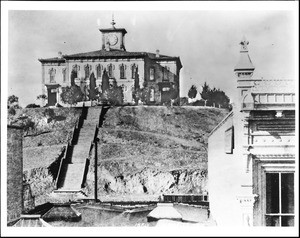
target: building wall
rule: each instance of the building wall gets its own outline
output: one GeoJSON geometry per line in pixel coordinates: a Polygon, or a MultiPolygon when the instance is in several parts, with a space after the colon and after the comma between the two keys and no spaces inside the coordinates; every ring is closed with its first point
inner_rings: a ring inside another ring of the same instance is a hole
{"type": "Polygon", "coordinates": [[[7,131],[7,221],[10,222],[20,217],[23,209],[23,197],[22,193],[23,189],[23,149],[22,151],[23,129],[8,126],[7,131]]]}
{"type": "MultiPolygon", "coordinates": [[[[174,85],[175,89],[179,90],[179,70],[176,61],[168,61],[158,62],[145,58],[147,59],[117,59],[83,60],[69,60],[65,63],[42,63],[42,74],[43,93],[47,92],[45,84],[60,84],[63,87],[71,85],[71,76],[72,70],[75,65],[79,66],[79,69],[77,73],[77,78],[80,79],[85,78],[85,66],[90,65],[90,76],[93,72],[95,74],[97,87],[101,84],[104,68],[108,73],[108,67],[111,63],[113,67],[113,78],[115,78],[119,86],[123,86],[124,90],[124,102],[132,102],[132,89],[134,86],[134,79],[132,76],[132,66],[134,65],[138,68],[140,89],[141,87],[142,89],[146,80],[149,87],[154,88],[155,102],[157,103],[161,102],[161,92],[158,83],[164,82],[168,82],[174,85]],[[51,83],[49,70],[55,69],[55,82],[51,83]],[[125,78],[121,78],[120,73],[120,67],[123,63],[125,67],[125,78]],[[154,80],[150,80],[150,68],[154,68],[155,75],[154,80]],[[97,78],[97,66],[101,65],[101,76],[97,78]],[[66,70],[66,77],[65,82],[63,79],[63,70],[66,70]]],[[[61,89],[59,87],[57,98],[58,103],[63,104],[60,100],[61,89]]],[[[89,85],[89,79],[85,82],[89,85]]]]}
{"type": "Polygon", "coordinates": [[[212,218],[215,220],[218,226],[242,226],[243,214],[239,201],[236,196],[242,194],[241,185],[243,182],[243,177],[245,173],[245,162],[239,151],[239,142],[237,138],[238,130],[234,121],[235,114],[231,114],[210,136],[208,140],[208,177],[209,197],[210,209],[212,218]],[[226,135],[226,131],[233,126],[233,134],[234,142],[232,153],[225,153],[226,143],[229,139],[226,135]]]}

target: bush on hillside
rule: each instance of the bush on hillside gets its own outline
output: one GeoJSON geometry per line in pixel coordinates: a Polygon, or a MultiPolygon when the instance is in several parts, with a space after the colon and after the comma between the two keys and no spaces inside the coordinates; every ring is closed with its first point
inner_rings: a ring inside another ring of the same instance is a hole
{"type": "Polygon", "coordinates": [[[41,106],[33,103],[32,104],[28,104],[25,108],[38,108],[41,106]]]}

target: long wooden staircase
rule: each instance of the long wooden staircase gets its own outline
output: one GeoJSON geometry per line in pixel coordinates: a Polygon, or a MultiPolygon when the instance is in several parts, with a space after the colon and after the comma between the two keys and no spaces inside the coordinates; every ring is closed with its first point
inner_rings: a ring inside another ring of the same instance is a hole
{"type": "Polygon", "coordinates": [[[98,135],[99,128],[101,125],[102,118],[108,109],[103,107],[83,107],[81,115],[78,120],[74,128],[73,133],[68,143],[65,153],[64,157],[61,161],[56,182],[56,188],[53,195],[64,200],[64,198],[70,200],[74,197],[74,194],[81,194],[82,197],[86,196],[84,189],[89,166],[90,162],[90,155],[95,141],[98,135]]]}

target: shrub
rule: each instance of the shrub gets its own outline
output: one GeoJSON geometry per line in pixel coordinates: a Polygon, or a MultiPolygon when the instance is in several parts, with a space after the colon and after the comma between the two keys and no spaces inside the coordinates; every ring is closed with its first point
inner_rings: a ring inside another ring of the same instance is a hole
{"type": "Polygon", "coordinates": [[[28,108],[38,108],[41,106],[33,103],[31,104],[29,104],[25,107],[28,108]]]}
{"type": "Polygon", "coordinates": [[[84,100],[84,95],[81,90],[79,86],[75,85],[71,86],[64,87],[62,88],[61,99],[63,103],[73,105],[77,104],[79,102],[84,100]]]}

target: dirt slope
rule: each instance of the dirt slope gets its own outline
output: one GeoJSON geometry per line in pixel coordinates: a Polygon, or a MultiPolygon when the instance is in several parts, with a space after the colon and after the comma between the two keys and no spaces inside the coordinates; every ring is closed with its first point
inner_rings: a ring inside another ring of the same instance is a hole
{"type": "MultiPolygon", "coordinates": [[[[151,106],[141,106],[137,107],[115,107],[108,110],[103,126],[99,133],[100,142],[98,153],[98,196],[105,200],[120,196],[143,195],[146,197],[152,195],[159,195],[163,193],[201,193],[207,190],[206,186],[207,182],[206,178],[207,170],[207,135],[224,117],[228,112],[223,109],[196,107],[175,107],[151,106]]],[[[93,166],[91,166],[88,178],[88,185],[90,194],[93,194],[94,181],[93,166]]],[[[93,159],[90,164],[93,165],[93,159]]]]}

